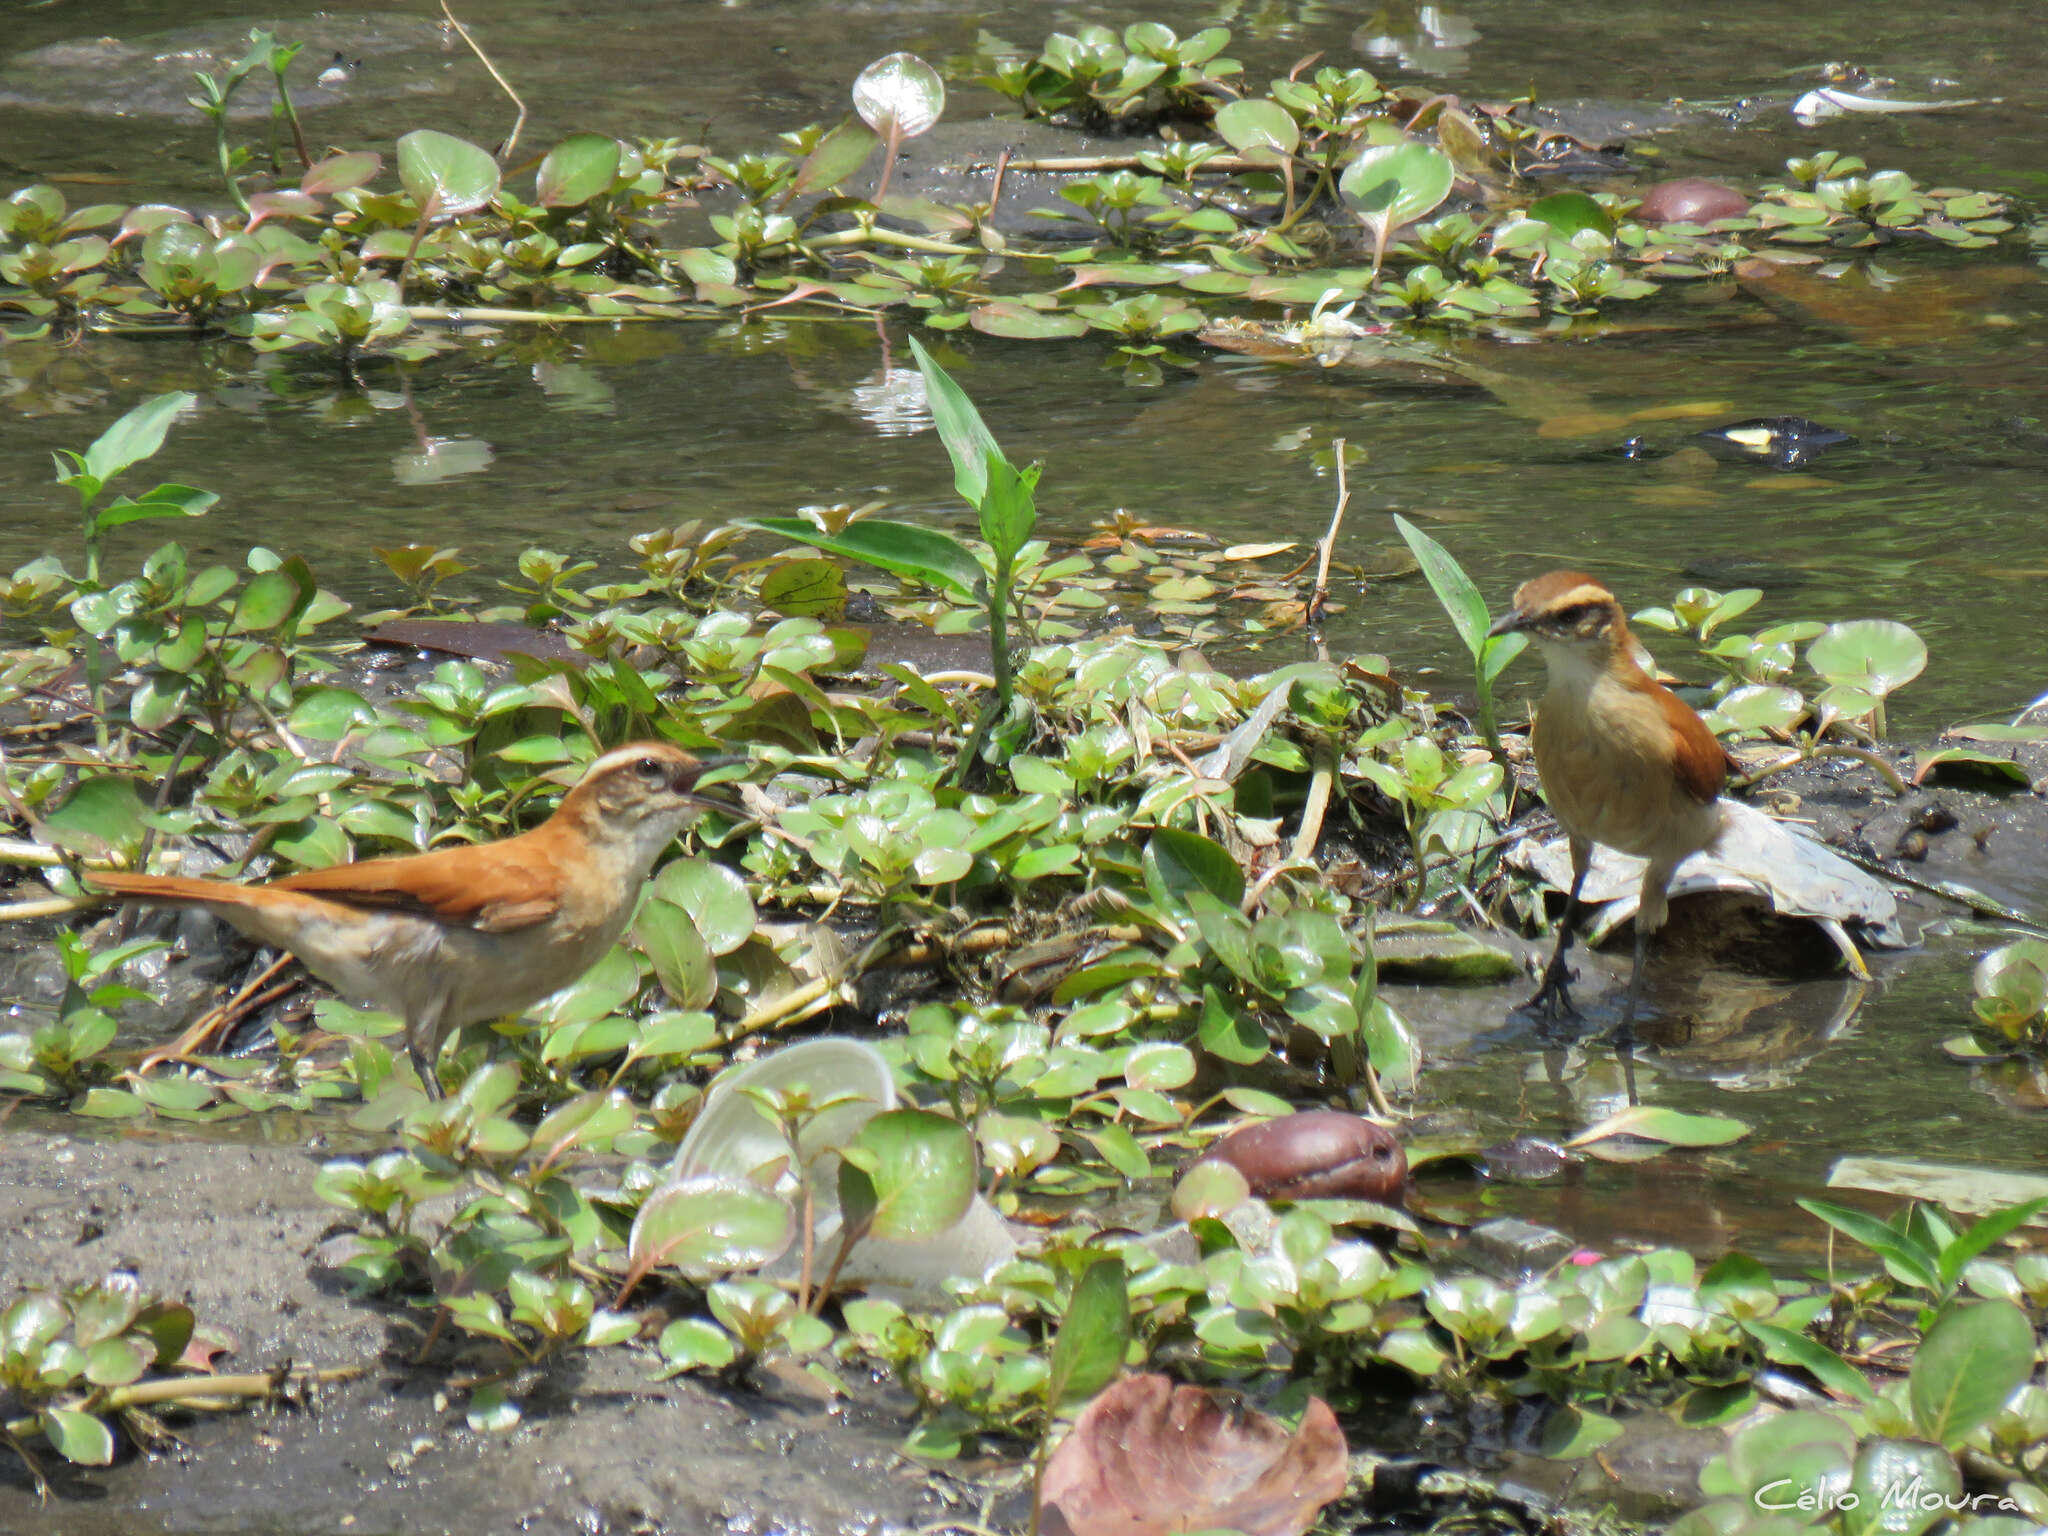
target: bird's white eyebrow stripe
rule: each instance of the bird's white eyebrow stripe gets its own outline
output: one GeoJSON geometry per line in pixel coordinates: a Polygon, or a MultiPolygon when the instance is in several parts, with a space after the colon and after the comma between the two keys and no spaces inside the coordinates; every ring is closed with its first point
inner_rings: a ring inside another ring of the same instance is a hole
{"type": "Polygon", "coordinates": [[[1612,595],[1604,588],[1590,584],[1583,584],[1551,600],[1545,607],[1553,611],[1588,604],[1603,605],[1612,600],[1612,595]]]}
{"type": "Polygon", "coordinates": [[[648,743],[639,743],[611,750],[593,761],[585,773],[586,778],[610,772],[618,768],[633,764],[646,757],[664,755],[650,747],[648,743]]]}

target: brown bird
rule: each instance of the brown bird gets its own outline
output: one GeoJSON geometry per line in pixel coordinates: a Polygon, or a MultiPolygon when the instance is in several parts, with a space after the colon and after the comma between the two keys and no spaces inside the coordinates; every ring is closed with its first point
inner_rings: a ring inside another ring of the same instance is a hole
{"type": "Polygon", "coordinates": [[[548,821],[525,833],[498,841],[308,870],[255,886],[189,877],[94,871],[90,881],[117,898],[201,906],[250,937],[288,950],[344,997],[403,1017],[408,1050],[429,1095],[441,1094],[433,1066],[447,1034],[466,1024],[507,1017],[578,979],[617,942],[656,859],[695,812],[721,804],[693,792],[701,775],[730,759],[700,759],[664,742],[638,742],[596,758],[548,821]]]}
{"type": "Polygon", "coordinates": [[[1511,609],[1492,626],[1490,634],[1526,633],[1545,656],[1550,682],[1537,710],[1532,743],[1543,793],[1569,839],[1573,879],[1556,947],[1531,1005],[1555,1018],[1573,1015],[1566,956],[1581,909],[1580,895],[1595,842],[1647,860],[1634,925],[1634,961],[1618,1034],[1626,1031],[1637,1011],[1647,940],[1666,921],[1667,889],[1675,869],[1686,857],[1714,843],[1722,828],[1721,793],[1732,761],[1698,714],[1642,669],[1621,608],[1611,591],[1589,575],[1562,569],[1534,578],[1516,589],[1511,609]]]}

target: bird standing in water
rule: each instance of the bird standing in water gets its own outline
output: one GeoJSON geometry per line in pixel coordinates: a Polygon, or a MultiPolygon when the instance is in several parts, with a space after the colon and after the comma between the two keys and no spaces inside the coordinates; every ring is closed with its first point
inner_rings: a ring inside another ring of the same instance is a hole
{"type": "Polygon", "coordinates": [[[1723,828],[1721,794],[1732,761],[1698,714],[1642,669],[1619,602],[1600,581],[1577,571],[1557,570],[1524,582],[1490,634],[1525,633],[1541,651],[1548,666],[1548,688],[1538,707],[1532,745],[1544,796],[1569,839],[1573,882],[1555,950],[1530,1005],[1553,1018],[1573,1016],[1566,956],[1581,909],[1581,890],[1596,842],[1647,860],[1634,922],[1634,960],[1618,1033],[1626,1032],[1637,1010],[1648,937],[1665,924],[1671,875],[1685,858],[1713,843],[1723,828]]]}

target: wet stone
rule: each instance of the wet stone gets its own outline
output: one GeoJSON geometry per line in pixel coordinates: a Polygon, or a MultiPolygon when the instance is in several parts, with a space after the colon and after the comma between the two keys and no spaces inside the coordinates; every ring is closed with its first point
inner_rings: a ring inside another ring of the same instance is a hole
{"type": "Polygon", "coordinates": [[[1460,1257],[1482,1271],[1510,1283],[1549,1270],[1572,1254],[1577,1244],[1561,1232],[1513,1217],[1504,1217],[1484,1222],[1467,1232],[1459,1246],[1460,1257]]]}

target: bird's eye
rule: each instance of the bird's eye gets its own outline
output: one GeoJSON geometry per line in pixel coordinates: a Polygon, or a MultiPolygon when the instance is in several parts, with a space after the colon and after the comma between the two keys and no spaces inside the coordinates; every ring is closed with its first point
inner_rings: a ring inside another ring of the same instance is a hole
{"type": "Polygon", "coordinates": [[[635,766],[638,773],[645,778],[652,780],[665,777],[665,768],[657,758],[646,757],[639,760],[635,766]]]}

